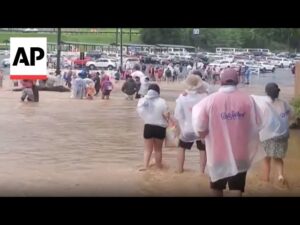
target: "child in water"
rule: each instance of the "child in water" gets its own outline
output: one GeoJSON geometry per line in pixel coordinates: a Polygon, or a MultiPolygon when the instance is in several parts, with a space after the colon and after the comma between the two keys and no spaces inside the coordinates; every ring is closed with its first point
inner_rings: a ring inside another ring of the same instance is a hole
{"type": "Polygon", "coordinates": [[[90,100],[93,100],[93,97],[95,94],[96,93],[95,88],[93,83],[89,83],[88,85],[87,83],[86,94],[86,98],[90,100]]]}
{"type": "Polygon", "coordinates": [[[108,101],[110,94],[111,90],[112,92],[113,86],[113,85],[108,76],[105,76],[103,79],[102,83],[101,83],[102,99],[105,99],[105,97],[108,101]]]}

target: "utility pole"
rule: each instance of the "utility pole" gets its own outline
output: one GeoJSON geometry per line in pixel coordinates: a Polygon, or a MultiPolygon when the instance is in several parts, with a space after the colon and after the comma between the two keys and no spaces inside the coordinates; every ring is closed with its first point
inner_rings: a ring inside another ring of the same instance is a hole
{"type": "Polygon", "coordinates": [[[120,30],[120,45],[121,49],[120,52],[121,66],[123,69],[123,36],[122,38],[123,34],[122,36],[123,31],[122,33],[122,27],[120,30]]]}
{"type": "Polygon", "coordinates": [[[116,28],[116,45],[118,48],[118,28],[116,28]]]}
{"type": "Polygon", "coordinates": [[[61,50],[61,28],[58,28],[57,39],[57,58],[56,71],[56,75],[60,75],[60,66],[61,50]]]}

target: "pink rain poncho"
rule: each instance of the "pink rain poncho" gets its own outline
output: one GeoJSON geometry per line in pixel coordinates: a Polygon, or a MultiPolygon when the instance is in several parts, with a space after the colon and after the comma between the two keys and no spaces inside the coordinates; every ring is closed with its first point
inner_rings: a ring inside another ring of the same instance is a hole
{"type": "Polygon", "coordinates": [[[289,117],[293,112],[291,106],[286,102],[280,99],[277,99],[273,102],[269,96],[262,96],[250,95],[255,101],[259,108],[262,113],[262,129],[259,133],[260,141],[265,141],[276,137],[288,135],[289,133],[289,117]]]}
{"type": "Polygon", "coordinates": [[[205,98],[193,107],[192,117],[194,130],[196,132],[208,132],[205,139],[207,158],[207,164],[206,171],[210,177],[212,182],[244,172],[248,170],[254,161],[262,159],[265,155],[262,149],[258,149],[259,139],[259,131],[261,124],[261,117],[257,107],[253,99],[248,95],[240,91],[234,86],[223,86],[215,93],[205,98]]]}
{"type": "Polygon", "coordinates": [[[193,142],[200,139],[199,137],[194,131],[192,124],[192,109],[194,105],[195,105],[203,99],[209,94],[205,93],[200,94],[195,91],[187,91],[186,90],[187,94],[186,96],[181,95],[177,98],[176,103],[176,105],[174,115],[175,119],[178,121],[180,129],[180,139],[185,142],[193,142]]]}

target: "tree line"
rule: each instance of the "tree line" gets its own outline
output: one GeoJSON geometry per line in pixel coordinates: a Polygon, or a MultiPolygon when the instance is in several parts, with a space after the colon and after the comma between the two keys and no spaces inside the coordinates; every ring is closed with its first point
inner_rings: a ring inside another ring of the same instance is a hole
{"type": "Polygon", "coordinates": [[[294,28],[199,28],[199,35],[193,35],[193,28],[143,28],[141,31],[141,41],[146,44],[168,44],[189,45],[197,47],[203,50],[209,50],[214,51],[216,47],[250,48],[267,48],[274,51],[284,51],[295,52],[300,50],[300,29],[294,28]]]}

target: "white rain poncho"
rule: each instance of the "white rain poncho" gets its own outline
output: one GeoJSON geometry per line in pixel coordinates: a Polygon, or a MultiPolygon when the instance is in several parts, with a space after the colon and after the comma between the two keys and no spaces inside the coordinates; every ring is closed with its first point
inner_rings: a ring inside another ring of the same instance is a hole
{"type": "Polygon", "coordinates": [[[284,101],[280,99],[277,99],[273,102],[269,96],[264,96],[250,95],[255,101],[259,108],[262,113],[262,129],[259,133],[260,141],[265,141],[276,137],[289,135],[289,124],[288,119],[292,112],[292,108],[284,101]]]}
{"type": "Polygon", "coordinates": [[[92,83],[93,87],[95,84],[93,80],[89,78],[84,78],[83,80],[85,81],[86,87],[90,86],[92,83]]]}
{"type": "Polygon", "coordinates": [[[138,93],[143,96],[145,96],[147,94],[150,83],[151,82],[147,81],[144,79],[143,83],[141,80],[141,85],[140,89],[138,93]]]}
{"type": "Polygon", "coordinates": [[[203,83],[204,84],[200,86],[197,90],[198,93],[205,93],[205,92],[209,94],[213,93],[213,89],[212,88],[207,82],[203,81],[202,81],[203,83]]]}
{"type": "Polygon", "coordinates": [[[193,142],[200,139],[196,133],[194,131],[192,124],[192,109],[194,105],[195,105],[207,96],[207,94],[205,93],[200,94],[195,91],[187,91],[187,95],[185,96],[181,95],[178,97],[176,101],[176,105],[174,115],[175,119],[178,121],[180,129],[180,139],[185,142],[193,142]]]}
{"type": "Polygon", "coordinates": [[[85,83],[84,79],[80,78],[76,78],[74,81],[74,84],[72,86],[72,94],[74,98],[79,99],[83,99],[84,96],[85,98],[86,90],[86,81],[85,83]]]}
{"type": "Polygon", "coordinates": [[[136,71],[131,74],[131,75],[134,80],[137,76],[138,78],[139,76],[141,83],[143,83],[145,78],[146,78],[146,76],[143,72],[139,71],[136,71]]]}
{"type": "Polygon", "coordinates": [[[145,124],[155,125],[163,127],[167,127],[168,124],[166,120],[163,115],[163,114],[168,112],[168,108],[165,100],[159,97],[159,95],[156,91],[152,90],[149,90],[145,96],[139,100],[137,107],[137,111],[139,115],[143,120],[145,124]]]}
{"type": "Polygon", "coordinates": [[[207,132],[205,139],[207,159],[206,171],[210,177],[212,182],[225,178],[233,176],[241,172],[247,171],[253,163],[264,158],[265,152],[259,146],[259,131],[261,128],[261,117],[257,107],[253,99],[248,95],[238,90],[233,86],[225,86],[220,88],[218,92],[207,97],[193,107],[192,117],[194,130],[196,132],[207,132]]]}

